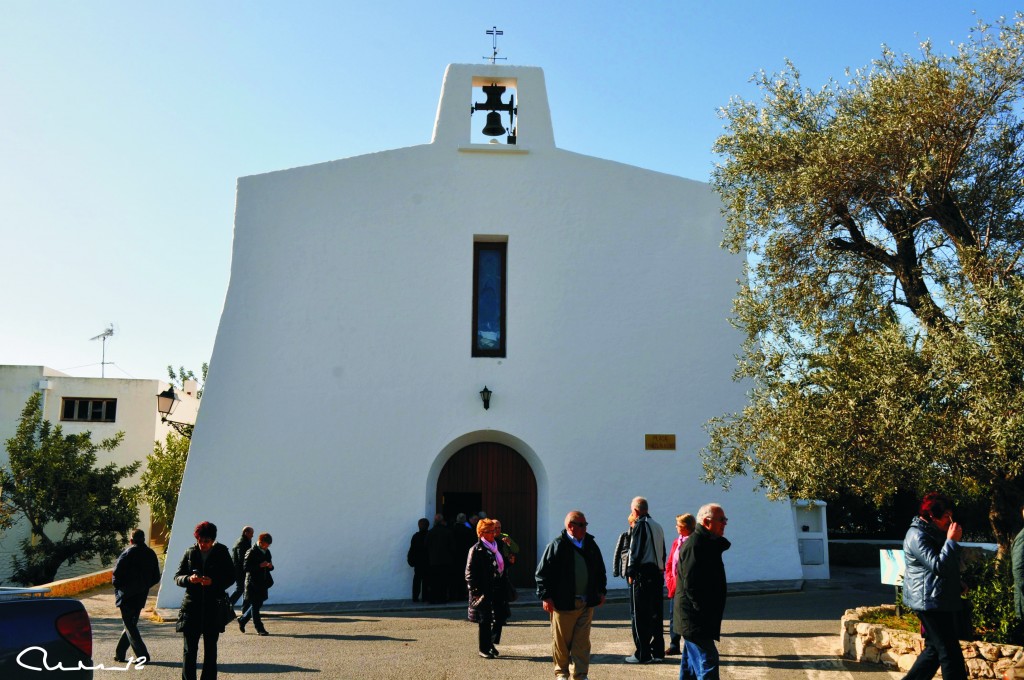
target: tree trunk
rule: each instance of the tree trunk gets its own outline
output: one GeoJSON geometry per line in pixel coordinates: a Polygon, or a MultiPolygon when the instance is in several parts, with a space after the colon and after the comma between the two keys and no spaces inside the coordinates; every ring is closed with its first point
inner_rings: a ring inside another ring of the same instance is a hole
{"type": "Polygon", "coordinates": [[[1009,556],[1010,545],[1014,537],[1021,527],[1021,509],[1024,493],[1015,479],[1009,479],[1005,477],[999,477],[992,480],[990,498],[989,520],[998,545],[998,549],[996,558],[1000,561],[1009,556]]]}

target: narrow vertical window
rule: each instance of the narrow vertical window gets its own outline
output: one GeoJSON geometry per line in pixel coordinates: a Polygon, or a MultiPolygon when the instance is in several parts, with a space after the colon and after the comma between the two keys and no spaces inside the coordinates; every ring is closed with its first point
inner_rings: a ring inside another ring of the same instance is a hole
{"type": "Polygon", "coordinates": [[[472,356],[485,357],[504,357],[506,353],[506,266],[507,242],[481,242],[474,242],[473,318],[472,356]]]}

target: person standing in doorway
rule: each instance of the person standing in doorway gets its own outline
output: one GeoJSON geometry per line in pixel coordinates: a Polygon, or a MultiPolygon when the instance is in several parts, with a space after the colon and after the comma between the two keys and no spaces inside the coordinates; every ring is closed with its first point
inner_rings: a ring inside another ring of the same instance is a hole
{"type": "Polygon", "coordinates": [[[719,640],[727,593],[727,583],[722,555],[732,544],[723,536],[728,520],[721,505],[710,503],[701,507],[697,513],[695,530],[681,546],[676,573],[676,588],[674,602],[674,629],[682,635],[684,647],[680,667],[680,680],[720,680],[719,655],[715,643],[719,640]]]}
{"type": "Polygon", "coordinates": [[[665,556],[664,532],[661,526],[650,517],[648,510],[648,501],[642,497],[635,497],[631,503],[631,511],[637,518],[630,532],[629,541],[629,554],[626,571],[627,579],[630,585],[630,592],[632,615],[632,630],[635,647],[634,654],[625,658],[626,663],[642,664],[665,658],[663,630],[663,603],[665,556]]]}
{"type": "Polygon", "coordinates": [[[418,531],[412,536],[407,554],[407,564],[414,569],[412,585],[412,602],[426,601],[429,588],[428,582],[429,556],[426,542],[430,521],[426,518],[421,518],[418,522],[418,531]]]}
{"type": "Polygon", "coordinates": [[[139,618],[144,607],[151,587],[160,582],[161,573],[156,553],[146,544],[145,533],[140,529],[135,529],[132,534],[130,546],[123,551],[117,559],[112,576],[112,581],[115,591],[115,604],[120,610],[124,627],[115,649],[115,660],[119,662],[127,662],[127,651],[130,645],[136,660],[150,660],[150,655],[138,627],[139,618]]]}
{"type": "Polygon", "coordinates": [[[450,574],[452,570],[454,553],[452,534],[446,525],[443,515],[439,513],[435,515],[433,527],[428,531],[427,544],[429,565],[428,594],[430,603],[434,604],[447,602],[449,598],[450,574]]]}
{"type": "Polygon", "coordinates": [[[467,560],[469,551],[474,547],[478,540],[476,524],[471,525],[465,513],[458,513],[454,522],[450,527],[452,539],[453,555],[448,600],[460,600],[466,593],[466,584],[464,570],[467,560]]]}
{"type": "Polygon", "coordinates": [[[580,510],[572,510],[565,518],[565,529],[545,549],[536,570],[536,592],[551,620],[553,661],[557,680],[568,680],[571,666],[573,680],[587,680],[589,670],[591,650],[590,632],[594,614],[594,608],[604,603],[607,590],[606,572],[603,559],[595,540],[587,531],[586,516],[580,510]]]}
{"type": "MultiPolygon", "coordinates": [[[[236,584],[235,590],[230,596],[230,600],[233,605],[237,603],[239,598],[244,594],[245,583],[244,559],[246,554],[251,547],[254,534],[254,529],[250,526],[243,527],[241,535],[232,548],[232,558],[235,570],[236,584]]],[[[243,612],[245,608],[245,604],[243,600],[243,612]]]]}
{"type": "Polygon", "coordinates": [[[958,637],[958,618],[961,608],[960,556],[961,552],[959,541],[962,535],[962,528],[953,518],[953,504],[950,498],[940,493],[932,492],[925,495],[920,506],[919,515],[912,520],[904,541],[905,567],[903,589],[903,604],[916,613],[921,623],[925,644],[924,649],[903,680],[930,680],[941,666],[943,680],[965,680],[968,676],[958,637]]]}

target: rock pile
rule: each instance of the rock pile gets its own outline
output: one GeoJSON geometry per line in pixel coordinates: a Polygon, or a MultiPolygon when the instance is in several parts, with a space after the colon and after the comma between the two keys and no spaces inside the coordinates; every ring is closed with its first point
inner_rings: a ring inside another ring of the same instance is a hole
{"type": "MultiPolygon", "coordinates": [[[[908,671],[924,648],[924,642],[920,635],[904,631],[890,629],[878,624],[861,621],[867,612],[882,610],[895,615],[895,607],[889,604],[879,607],[865,607],[847,610],[841,620],[841,646],[843,657],[861,662],[880,664],[904,672],[908,671]]],[[[1004,673],[1024,658],[1024,648],[1018,646],[979,642],[960,641],[971,678],[1002,678],[1004,673]]]]}

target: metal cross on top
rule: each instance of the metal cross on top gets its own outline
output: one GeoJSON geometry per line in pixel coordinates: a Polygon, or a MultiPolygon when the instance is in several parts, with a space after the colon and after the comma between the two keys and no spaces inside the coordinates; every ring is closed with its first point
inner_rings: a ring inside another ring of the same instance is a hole
{"type": "Polygon", "coordinates": [[[505,60],[505,57],[498,57],[497,36],[503,35],[503,31],[496,28],[494,25],[491,29],[486,31],[487,34],[492,36],[492,55],[489,57],[483,57],[483,59],[490,59],[492,65],[497,59],[505,60]]]}

